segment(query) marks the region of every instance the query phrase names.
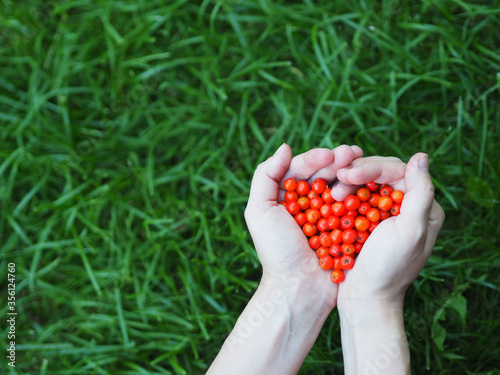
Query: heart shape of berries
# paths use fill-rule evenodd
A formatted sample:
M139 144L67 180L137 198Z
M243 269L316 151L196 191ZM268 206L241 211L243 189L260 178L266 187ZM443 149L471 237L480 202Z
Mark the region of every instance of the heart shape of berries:
M341 283L345 278L344 271L348 270L353 268L357 256L361 251L365 242L380 222L390 217L399 215L401 204L404 197L404 193L385 184L380 185L372 181L358 189L355 195L349 195L342 201L336 201L331 195L331 189L324 180L320 178L316 179L310 184L305 180L297 181L291 177L284 181L283 185L286 191L284 199L281 203L293 217L304 233L308 238L311 249L316 252L319 259L319 264L322 269L333 270L330 277L334 283Z

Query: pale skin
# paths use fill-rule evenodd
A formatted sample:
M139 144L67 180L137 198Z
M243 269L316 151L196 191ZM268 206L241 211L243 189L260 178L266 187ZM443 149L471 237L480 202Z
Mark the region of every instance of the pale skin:
M410 374L409 351L403 324L403 303L405 291L427 262L444 219L444 212L434 199L434 190L428 171L428 157L424 154L415 154L407 165L395 158L372 157L362 158L362 150L355 146L340 146L333 150L314 149L293 158L291 149L285 143L267 160L258 166L253 178L245 218L263 269L263 275L257 291L247 305L210 368L207 374L296 374L317 338L323 324L333 309L337 306L340 318L345 374ZM332 193L335 199L342 200L359 186L373 180L379 183L386 183L406 193L400 216L382 222L366 242L354 268L346 273L346 279L340 286L330 281L330 272L320 269L316 255L310 248L306 238L289 213L278 202L283 197L282 182L289 177L311 181L319 176L335 186Z

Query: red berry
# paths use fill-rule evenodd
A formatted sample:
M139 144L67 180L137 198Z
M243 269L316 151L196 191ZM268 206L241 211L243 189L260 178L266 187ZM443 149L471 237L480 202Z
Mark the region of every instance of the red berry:
M355 252L358 253L360 253L362 248L364 244L362 243L357 242L357 243L354 244L355 248Z
M326 219L324 218L320 218L316 224L318 229L320 232L324 232L328 231L328 224Z
M350 211L353 210L357 210L361 202L359 198L355 195L349 195L345 198L344 202L345 208Z
M345 255L348 255L352 256L355 252L355 245L351 243L343 243L341 246L342 253Z
M297 202L299 205L301 209L301 210L305 211L306 210L310 207L310 199L305 196L300 196L297 200Z
M307 195L310 191L311 189L309 183L306 181L300 180L302 181L297 182L297 185L296 190L299 195L303 196Z
M340 218L337 216L331 215L333 216L331 216L327 218L327 222L329 229L336 229L340 227Z
M353 244L356 240L357 234L355 230L353 229L347 229L342 232L342 237L343 243Z
M300 227L302 227L307 221L306 215L302 212L298 212L294 217L295 220Z
M330 234L331 240L332 238L332 243L336 243L338 244L342 243L342 230L338 229L334 229Z
M367 202L362 202L358 208L358 210L357 210L360 215L366 215L367 211L372 208L370 204ZM300 201L300 198L299 199Z
M393 202L389 195L388 197L387 195L385 196L381 196L378 202L378 208L383 211L389 211L393 205Z
M339 283L343 282L345 280L345 276L342 270L333 270L330 277L333 282L338 284Z
M304 233L307 237L311 237L315 235L317 232L317 228L315 224L308 222L303 225L302 229Z
M320 258L319 263L321 268L325 270L329 270L333 268L333 262L334 264L333 258L329 256L325 256L325 257Z
M332 241L328 233L324 232L320 234L319 238L321 246L329 248L332 245Z
M359 198L361 202L365 202L368 201L371 195L371 191L367 188L365 188L367 187L358 189L356 194L358 198Z
M367 231L370 225L370 220L363 216L360 216L355 219L355 226L358 231Z
M369 236L369 232L367 231L358 231L357 233L356 242L362 244L364 244L368 238ZM371 222L370 225L372 224Z
M344 270L348 270L353 268L355 262L353 257L349 255L344 255L341 259L342 269Z
M323 199L319 196L316 196L311 199L310 200L310 207L319 210L324 204L324 203Z
M342 202L336 202L332 204L332 210L334 215L338 216L342 216L346 215L348 211L345 207L344 203Z
M329 256L328 249L322 246L316 250L317 257L320 259L326 256Z
M283 183L283 187L284 185L285 190L290 191L295 191L297 186L297 184L296 180L292 178L287 178Z
M392 216L396 216L400 214L401 203L393 203L395 204L391 207L390 212Z
M333 259L334 263L333 261L333 269L336 270L341 270L341 257L338 257Z
M327 218L333 215L332 206L332 205L328 203L324 203L320 208L321 215L326 218Z
M368 230L371 234L375 228L380 224L380 221L375 221L377 222L372 222Z
M323 193L326 190L327 186L326 182L322 179L321 178L317 178L311 183L311 187L314 192L319 195Z
M297 193L298 192L292 191L287 191L284 196L285 202L296 201L297 201L299 197Z
M399 190L396 190L392 192L391 195L390 194L392 200L396 203L400 203L402 202L404 197L404 193L403 192Z
M380 219L380 210L376 208L372 208L367 212L366 216L370 222L378 222Z
M295 215L299 213L300 211L300 207L297 201L289 201L286 206L287 211L292 215Z
M310 208L305 211L306 217L308 222L314 224L321 218L321 214L319 210L317 209Z
M391 216L390 211L381 211L380 214L380 220L383 221L387 219Z
M321 196L325 203L327 203L331 204L335 202L334 198L331 195L331 189L329 188L323 192Z
M383 196L389 196L390 198L391 193L395 190L392 187L387 185L380 188L380 195Z
M317 250L321 245L319 240L319 236L315 235L309 238L309 243L310 247L314 250Z
M378 190L378 185L373 181L371 182L370 182L366 184L366 188L367 188L372 192L374 192Z
M340 225L342 229L349 229L354 228L354 224L355 220L352 216L348 215L344 215L340 220Z
M380 194L376 193L373 193L368 201L372 208L373 207L377 207L378 205L378 201L380 197Z
M357 210L349 210L346 215L350 216L354 218L356 218L359 214Z
M329 250L330 257L331 256L335 258L340 258L343 254L341 247L342 246L338 243L333 243L335 244L332 244Z

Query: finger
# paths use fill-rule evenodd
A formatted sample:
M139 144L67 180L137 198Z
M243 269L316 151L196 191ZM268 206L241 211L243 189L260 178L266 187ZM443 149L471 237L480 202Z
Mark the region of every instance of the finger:
M331 196L337 201L344 201L344 200L348 195L355 194L359 187L358 185L353 185L345 184L337 180L332 187Z
M433 201L428 221L428 231L425 244L424 251L427 256L431 256L430 255L434 247L435 242L444 222L445 218L445 213L441 206L434 200Z
M347 145L342 145L335 148L331 151L333 155L333 159L331 163L325 167L316 171L309 179L311 181L317 178L321 178L325 180L327 184L331 184L336 178L338 170L347 167L355 159L357 155L362 155L362 150L358 147L353 149L353 148Z
M346 184L338 180L336 180L332 186L331 194L334 199L338 201L343 201L347 196L356 192L359 187L355 185ZM363 157L363 152L361 148L356 145L349 146L353 152L353 160ZM337 170L337 171L342 168L338 168Z
M418 153L413 156L408 163L405 174L405 183L407 190L401 206L401 212L398 218L406 228L414 228L414 232L419 232L419 230L427 230L430 215L434 200L434 187L428 169L428 156L422 153Z
M360 147L356 145L352 145L351 148L353 150L355 157L354 155L354 159L357 159L362 157L363 156L363 152L361 148Z
M430 231L435 232L437 237L437 235L443 226L445 219L445 213L443 209L439 204L437 201L433 200L431 211L429 217L429 227Z
M252 181L248 204L249 208L265 202L275 204L278 196L278 184L288 169L290 165L292 157L292 152L289 146L284 144L277 149L277 150L273 156L269 158L258 166L254 174Z
M387 183L398 189L402 189L404 185L400 183L404 178L406 166L399 158L391 157L384 157L374 156L372 157L360 158L353 161L351 165L346 168L340 169L337 173L337 178L343 183L349 185L362 185L372 181L379 183Z
M322 148L315 148L294 157L291 162L289 169L282 178L283 182L286 179L291 177L297 180L309 180L311 176L319 170L328 166L334 161L334 155L331 150Z

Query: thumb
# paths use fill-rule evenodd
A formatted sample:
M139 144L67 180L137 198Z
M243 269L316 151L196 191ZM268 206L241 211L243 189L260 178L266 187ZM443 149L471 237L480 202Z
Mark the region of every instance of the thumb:
M284 143L277 150L273 156L269 158L258 166L255 172L252 180L248 206L252 207L261 203L267 202L275 204L278 197L278 192L279 188L278 184L285 174L290 165L292 157L292 152L290 147Z
M426 229L434 198L434 187L428 169L429 162L427 154L421 153L417 153L411 158L406 167L405 174L405 184L407 190L401 208L401 212L400 219L407 222L408 228L416 228L416 225L422 225L421 229Z

